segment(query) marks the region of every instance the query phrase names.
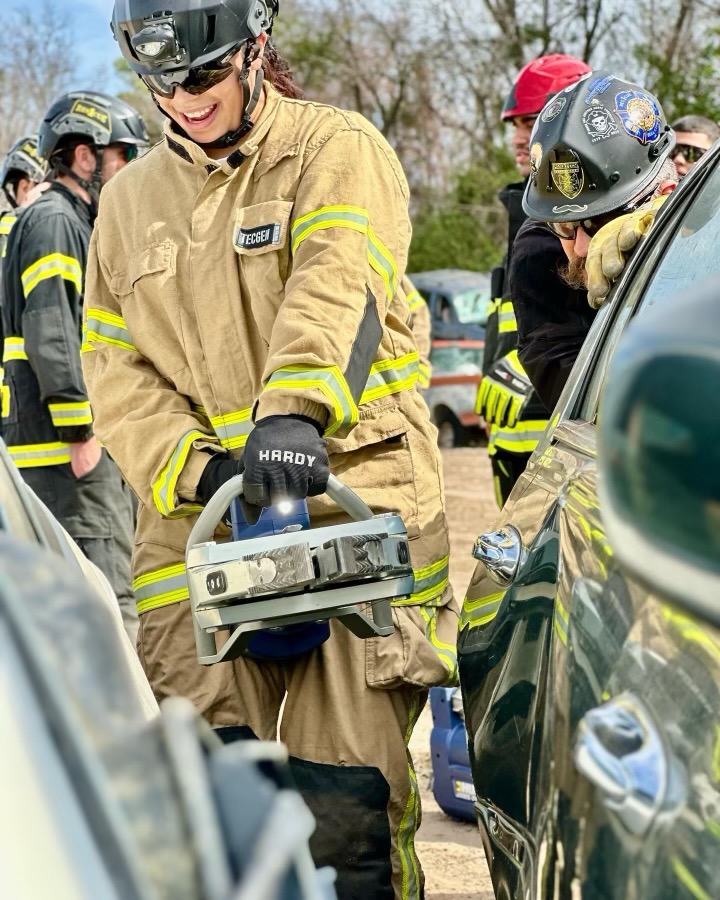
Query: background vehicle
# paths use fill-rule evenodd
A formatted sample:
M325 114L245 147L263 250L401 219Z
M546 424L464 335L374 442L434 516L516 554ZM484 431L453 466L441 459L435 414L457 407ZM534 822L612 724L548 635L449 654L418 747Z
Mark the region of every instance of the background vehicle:
M108 586L20 478L0 440L0 732L3 744L0 772L0 897L26 900L47 897L75 900L243 900L335 899L332 870L315 871L308 845L315 821L297 793L287 788L286 751L281 745L247 741L226 746L197 715L189 702L175 697L159 710L122 625L120 612Z
M409 278L428 304L431 313L433 338L447 340L482 340L487 319L490 296L490 278L488 274L456 269L444 269L412 274Z
M720 389L720 323L688 301L703 279L720 273L720 144L685 180L660 213L656 225L630 262L611 300L599 313L545 435L497 521L496 532L479 537L475 555L482 559L468 590L459 649L462 691L481 832L498 898L712 898L720 896L720 567L717 406ZM623 333L630 320L643 333L607 377ZM597 409L602 391L617 400L603 408L604 456L598 461ZM653 338L664 315L670 324L664 337Z
M480 417L474 410L478 386L482 377L482 363L484 340L455 340L433 339L430 357L432 372L430 385L423 394L430 410L432 419L439 431L438 444L444 448L463 445L471 438L480 438Z

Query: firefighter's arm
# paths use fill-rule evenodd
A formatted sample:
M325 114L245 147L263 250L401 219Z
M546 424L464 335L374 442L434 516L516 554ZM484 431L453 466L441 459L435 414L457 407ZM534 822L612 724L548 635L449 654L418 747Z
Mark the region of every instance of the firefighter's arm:
M101 259L99 247L103 221L99 218L90 246L87 271L82 352L82 363L89 396L93 407L95 432L119 466L129 484L144 504L155 509L166 518L180 517L198 512L196 488L211 453L224 451L202 418L142 354L142 335L133 335L124 319L121 301L111 290L109 269Z
M380 346L386 314L404 272L410 238L407 186L396 159L382 138L357 127L332 134L307 163L294 204L291 225L292 270L273 329L260 397L255 412L256 421L272 415L300 414L319 422L326 435L345 436L358 420L358 409ZM395 363L417 380L417 352Z
M503 374L514 373L510 380L517 381L515 375L522 378L524 374L516 355L517 337L517 327L512 300L508 297L492 300L486 325L485 346L483 357L483 378L478 389L475 411L482 416L487 424L505 425L507 421L506 413L515 421L517 417L515 412L520 401L519 395L513 396L504 390L505 380Z
M38 221L33 230L27 233L20 249L20 269L24 306L23 315L24 351L38 382L42 401L46 403L60 440L73 443L86 440L92 435L92 417L81 371L79 322L77 317L81 304L83 274L81 260L77 258L71 233L63 217L59 215L50 215Z
M418 386L422 389L429 387L432 374L430 359L432 332L430 311L427 303L417 289L413 286L411 281L405 276L402 281L401 288L405 294L410 314L409 324L418 349L419 357L419 373Z

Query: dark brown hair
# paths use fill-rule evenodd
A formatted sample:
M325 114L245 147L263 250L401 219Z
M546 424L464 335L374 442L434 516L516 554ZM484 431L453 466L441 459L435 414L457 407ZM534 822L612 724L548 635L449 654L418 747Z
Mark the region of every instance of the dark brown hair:
M263 68L264 76L275 88L280 94L291 99L303 99L304 95L300 88L295 84L293 73L288 63L277 51L273 43L269 41L266 46L263 61Z

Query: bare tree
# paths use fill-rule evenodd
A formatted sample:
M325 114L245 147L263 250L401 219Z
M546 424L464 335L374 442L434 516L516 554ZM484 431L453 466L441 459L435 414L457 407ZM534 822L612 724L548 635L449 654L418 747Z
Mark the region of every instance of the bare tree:
M43 115L54 100L67 89L75 70L73 60L75 51L66 17L51 4L50 0L45 0L44 5L30 11L4 10L0 11L0 58L2 62L0 69L0 151L5 152L14 141L26 134L36 132Z

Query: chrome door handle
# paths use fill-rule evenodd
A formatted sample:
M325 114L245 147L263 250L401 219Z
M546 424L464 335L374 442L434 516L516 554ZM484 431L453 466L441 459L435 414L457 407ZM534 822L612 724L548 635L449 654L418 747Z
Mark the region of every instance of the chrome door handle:
M575 766L597 789L605 806L614 812L629 831L637 836L647 832L667 797L670 772L670 762L665 752L659 731L641 702L632 693L623 693L616 698L588 712L580 722L574 749Z
M506 587L510 585L515 578L524 559L525 555L520 534L512 525L508 525L496 531L483 534L478 537L473 548L473 557L485 565L491 578L500 585Z

